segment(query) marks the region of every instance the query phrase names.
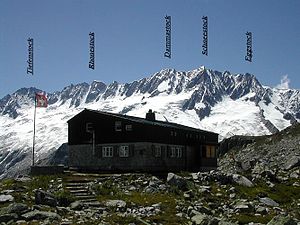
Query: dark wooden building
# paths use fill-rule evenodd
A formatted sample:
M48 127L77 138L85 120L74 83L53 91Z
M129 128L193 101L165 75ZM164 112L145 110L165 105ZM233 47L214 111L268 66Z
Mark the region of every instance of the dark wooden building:
M110 171L144 171L148 172L177 171L182 171L186 170L190 171L209 170L217 167L216 151L218 143L218 134L181 125L173 123L160 121L155 120L155 115L150 109L145 118L141 118L124 115L85 109L68 121L69 166L74 168L87 170Z

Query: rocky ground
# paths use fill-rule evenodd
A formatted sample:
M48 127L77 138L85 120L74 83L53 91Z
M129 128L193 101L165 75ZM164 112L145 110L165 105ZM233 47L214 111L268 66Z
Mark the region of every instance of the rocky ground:
M55 176L23 176L13 179L5 179L0 182L0 224L66 224L87 224L112 225L116 224L137 225L173 225L177 224L198 225L262 224L275 225L300 225L300 125L295 125L273 136L243 138L237 137L221 144L222 155L219 160L219 167L217 171L190 173L191 172L172 173L156 175L140 173L120 174L85 174L70 172Z
M25 177L1 181L0 205L1 203L0 220L3 224L100 224L106 225L111 224L128 224L132 225L147 224L200 224L219 225L242 224L300 224L300 188L299 169L295 169L292 173L298 174L298 178L291 178L280 175L271 179L267 176L250 180L244 176L236 174L228 174L218 171L207 173L185 173L177 174L169 173L167 178L154 176L147 174L90 175L84 174L72 174L60 176L49 176Z

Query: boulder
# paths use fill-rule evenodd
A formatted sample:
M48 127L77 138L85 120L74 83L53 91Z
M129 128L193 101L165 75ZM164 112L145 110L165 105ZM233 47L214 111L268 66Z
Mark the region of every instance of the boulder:
M271 221L266 224L268 225L297 225L297 222L295 220L288 216L278 215L279 216L275 216Z
M126 202L122 200L108 200L108 202L107 200L105 204L107 207L111 207L124 208L126 207Z
M10 202L14 201L14 197L13 196L8 194L9 195L1 194L0 197L0 203L3 203Z
M84 206L84 204L80 201L74 201L76 202L72 202L70 205L70 209L75 210L81 210Z
M54 195L52 195L52 194L42 190L40 190L39 189L35 191L35 203L38 204L48 205L54 207L58 205L58 202Z
M296 157L290 157L285 164L284 168L285 170L289 170L296 167L300 166L300 157L298 156Z
M234 182L237 184L242 185L240 186L253 187L253 183L250 180L243 176L238 174L234 174L232 177Z
M217 219L207 215L203 214L198 214L194 216L191 219L193 225L218 225L219 221L218 219L217 221Z
M208 216L204 214L198 214L194 215L191 219L191 220L193 224L194 225L204 225L208 224L209 220Z
M35 211L31 211L22 215L23 218L28 221L31 220L42 220L46 219L55 220L61 220L61 217L56 213L52 212L48 212L44 211L34 210Z
M277 206L275 207L279 206L279 204L270 198L266 197L262 198L259 198L259 201L264 204L270 206Z
M244 213L252 213L253 211L253 207L251 205L247 204L239 204L234 207L235 211L235 212Z
M15 214L20 215L25 213L29 211L29 209L27 205L22 203L12 203L6 207L2 208L0 212L0 214Z
M268 209L264 207L261 206L257 206L256 211L255 209L256 213L263 215L266 215L268 213Z
M243 171L249 171L252 167L252 163L249 161L245 161L241 162L241 167Z
M290 173L290 178L292 178L299 179L300 177L300 170L298 170L300 169L296 170Z
M182 190L186 190L187 186L187 182L184 178L173 173L168 173L167 179L167 183L170 185L175 186L179 189Z
M10 214L1 214L0 217L0 223L6 223L10 221L16 221L18 219L18 215L14 213Z

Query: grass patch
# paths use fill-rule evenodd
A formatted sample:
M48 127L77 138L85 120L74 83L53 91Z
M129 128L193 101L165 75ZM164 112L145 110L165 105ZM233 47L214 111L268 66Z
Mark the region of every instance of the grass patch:
M136 225L137 219L131 216L123 216L116 214L112 214L108 217L107 217L110 224L115 225L124 225L122 224L126 225L130 223L135 223Z
M290 205L290 203L297 199L300 199L300 187L293 186L289 184L285 184L279 183L280 184L276 184L275 187L270 190L269 197L280 204L286 205L286 206Z
M254 199L260 197L268 197L272 199L280 204L286 205L290 205L294 200L299 199L300 199L300 187L293 186L289 183L285 184L286 183L282 183L274 184L276 185L272 188L263 183L260 183L252 187L236 186L236 189L240 197L250 199Z
M14 186L16 182L14 179L3 179L5 180L1 181L1 192L2 190L13 189Z
M67 206L71 203L75 201L75 199L74 195L73 195L67 190L64 189L55 193L54 194L58 201L60 206Z
M234 215L233 218L240 224L247 224L251 222L258 223L266 224L276 215L270 214L263 216L256 216L253 214L240 214L238 215Z
M115 185L113 181L109 180L107 180L102 183L93 185L92 188L92 189L95 193L97 197L97 200L102 201L109 199L118 199L123 198L124 193Z
M261 184L257 184L253 187L247 187L239 185L236 186L237 194L240 198L251 199L255 199L258 197L264 197L268 196L269 191L270 193L270 188L264 183L259 183Z
M42 190L46 190L48 189L51 182L49 181L54 180L61 177L54 175L42 175L40 176L34 176L31 181L28 182L27 185L30 191L34 191L32 190L41 188Z

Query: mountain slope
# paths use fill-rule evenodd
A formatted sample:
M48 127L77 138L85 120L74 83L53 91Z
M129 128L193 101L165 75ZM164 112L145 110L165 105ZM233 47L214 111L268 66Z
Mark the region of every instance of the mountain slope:
M165 69L146 78L120 85L117 81L107 85L96 80L90 84L84 83L69 86L60 91L48 94L49 105L47 109L37 108L36 141L37 160L46 157L63 143L67 142L67 120L85 108L108 111L136 116L143 117L150 108L156 111L158 119L187 125L220 133L221 138L228 137L235 134L252 135L258 135L269 134L285 128L294 122L300 119L300 94L298 90L281 90L262 86L253 74L240 74L234 75L227 71L222 73L201 67L201 68L186 72L180 72L173 69ZM7 175L9 169L11 174L27 168L30 164L33 129L34 93L41 91L34 88L22 88L12 94L6 96L0 100L0 122L1 126L0 135L0 173L2 177Z

